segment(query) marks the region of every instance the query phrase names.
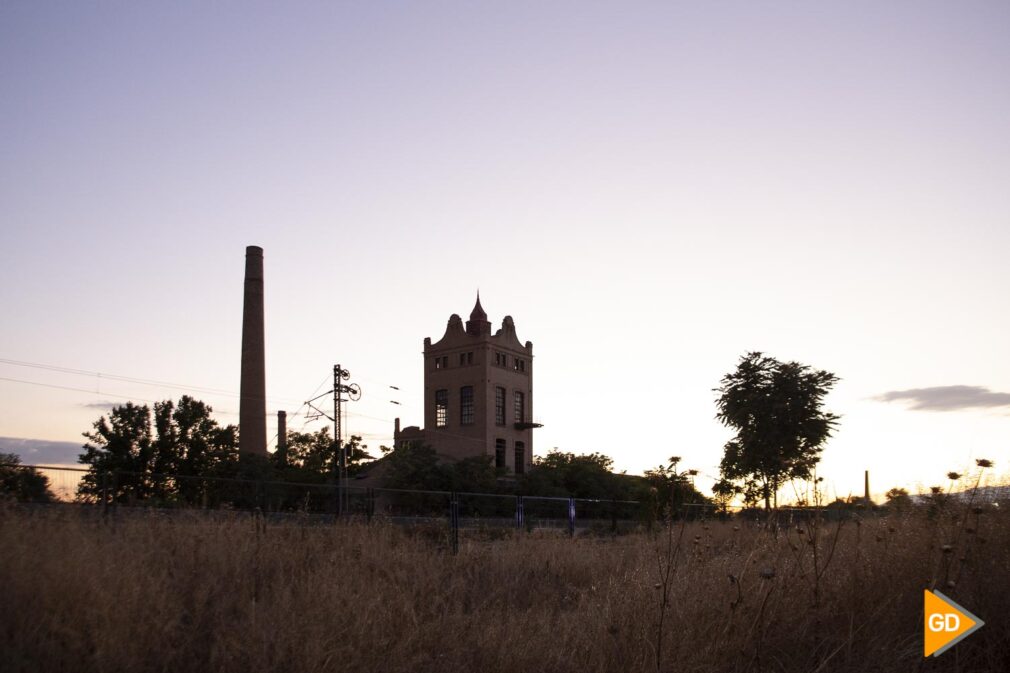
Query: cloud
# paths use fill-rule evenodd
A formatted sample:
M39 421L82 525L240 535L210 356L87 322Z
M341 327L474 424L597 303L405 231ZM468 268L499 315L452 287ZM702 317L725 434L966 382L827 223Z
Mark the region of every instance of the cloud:
M83 452L82 446L83 442L54 441L23 438L0 437L0 453L13 453L18 454L24 464L76 464L78 456Z
M102 410L106 411L110 411L119 404L115 402L99 401L93 401L95 402L81 403L78 406L85 408Z
M980 386L952 385L894 391L889 391L873 399L885 402L903 401L909 403L909 408L914 410L935 411L954 411L966 409L1010 407L1010 393L995 392Z

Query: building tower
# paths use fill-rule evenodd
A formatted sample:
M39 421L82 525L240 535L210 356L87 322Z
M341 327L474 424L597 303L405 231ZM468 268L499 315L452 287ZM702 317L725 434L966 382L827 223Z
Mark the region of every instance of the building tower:
M264 300L263 249L257 246L248 246L246 250L242 336L239 428L239 452L267 456L266 419L264 316Z
M459 315L453 314L449 319L445 334L436 344L429 338L424 339L424 430L414 426L399 429L399 418L395 435L396 447L408 442L419 442L432 446L443 459L455 460L478 455L492 455L495 464L519 475L530 468L532 457L532 429L541 425L532 422L532 343L518 341L512 316L505 316L500 329L493 333L478 294L476 303L465 326Z

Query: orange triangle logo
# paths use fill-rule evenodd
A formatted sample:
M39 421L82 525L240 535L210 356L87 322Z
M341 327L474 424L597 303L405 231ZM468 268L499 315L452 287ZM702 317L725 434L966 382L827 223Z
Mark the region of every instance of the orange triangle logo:
M924 608L924 657L938 656L983 626L984 622L948 597L938 591L926 590Z

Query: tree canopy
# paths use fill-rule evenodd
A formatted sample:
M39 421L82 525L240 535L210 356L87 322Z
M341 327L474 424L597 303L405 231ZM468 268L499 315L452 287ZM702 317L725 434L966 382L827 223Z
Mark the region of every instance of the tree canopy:
M791 480L811 478L825 442L837 425L838 416L821 408L825 397L839 379L835 374L822 370L816 370L796 362L783 362L759 352L750 352L742 357L735 370L722 378L718 393L716 418L737 433L726 445L720 467L723 478L750 500L762 499L767 509L782 484Z
M78 486L78 498L95 501L106 488L114 500L155 498L191 500L201 495L205 486L201 477L216 476L230 476L235 473L237 454L237 427L229 425L221 428L211 416L212 408L204 403L184 395L176 404L170 400L154 403L153 408L128 402L117 406L94 422L92 430L82 434L87 440L78 461L90 467Z
M33 468L23 467L19 455L11 453L0 453L0 499L5 497L14 499L21 502L50 502L56 499L51 491L48 477Z

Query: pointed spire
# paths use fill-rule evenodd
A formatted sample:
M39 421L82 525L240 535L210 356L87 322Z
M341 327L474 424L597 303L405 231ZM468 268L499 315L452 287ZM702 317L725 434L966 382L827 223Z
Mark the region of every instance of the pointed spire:
M481 305L478 288L476 303L466 324L466 332L473 336L477 336L490 333L491 325L484 310Z
M487 315L481 305L479 292L479 288L477 291L477 296L475 305L470 315L470 321L484 321L487 319Z

